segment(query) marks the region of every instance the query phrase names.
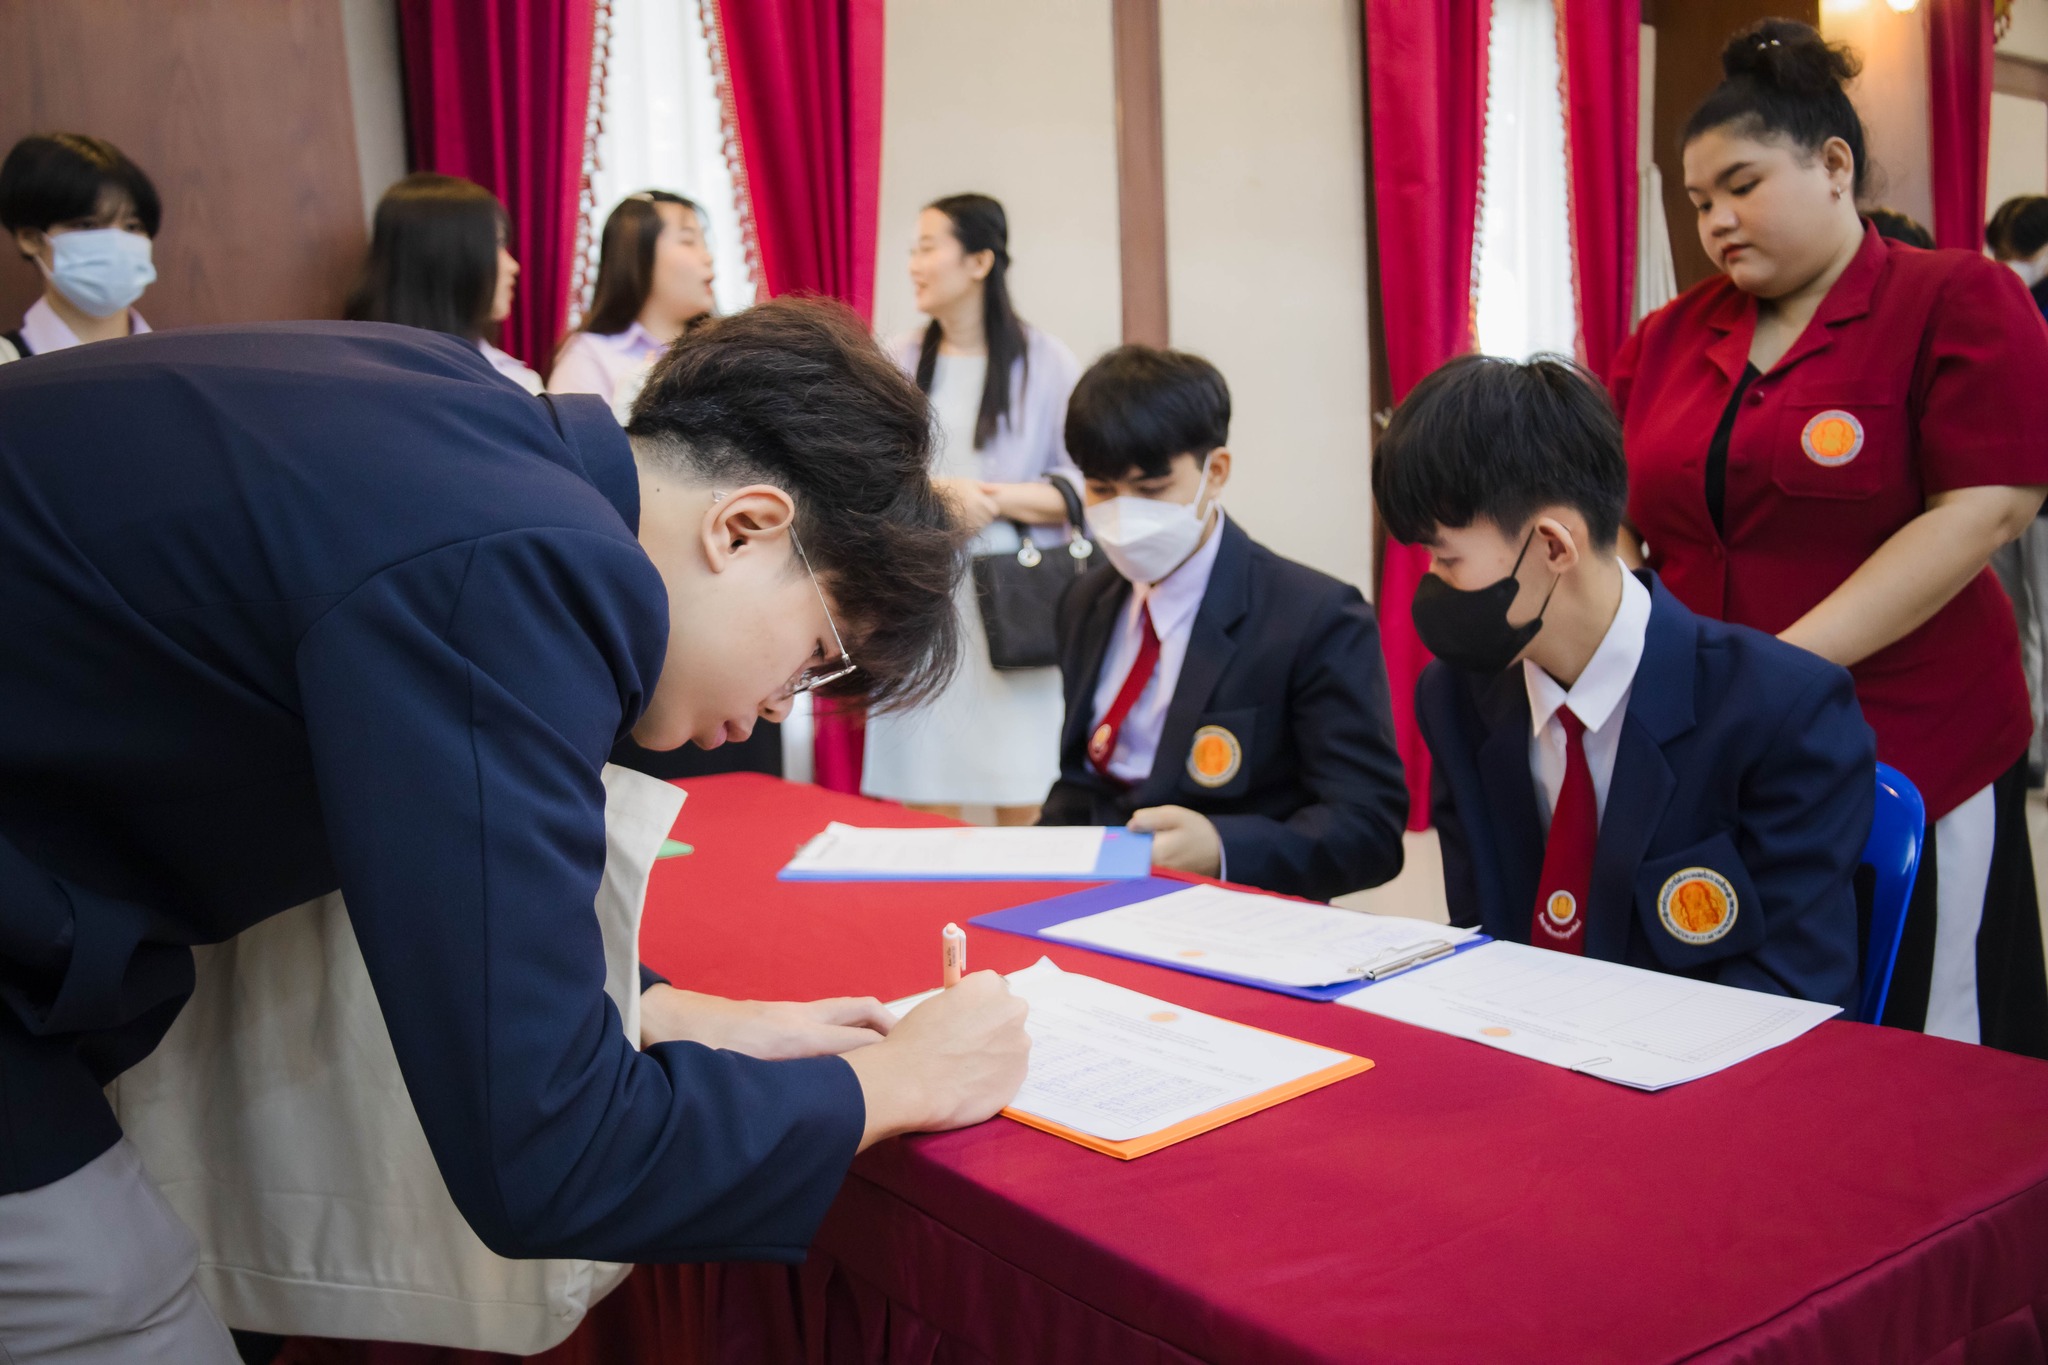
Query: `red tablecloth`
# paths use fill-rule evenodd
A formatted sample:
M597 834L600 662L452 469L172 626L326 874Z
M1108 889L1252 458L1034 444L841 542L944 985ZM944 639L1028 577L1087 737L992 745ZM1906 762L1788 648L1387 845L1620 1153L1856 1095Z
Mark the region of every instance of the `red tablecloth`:
M965 1132L886 1143L859 1158L806 1266L642 1267L548 1363L645 1360L968 1362L1662 1362L2044 1362L2048 1352L2048 1064L1893 1030L1836 1022L1729 1072L1652 1096L1371 1016L973 928L969 964L1012 971L1039 957L1209 1012L1374 1058L1375 1070L1128 1164L1001 1119ZM643 936L645 959L683 984L736 997L897 996L934 984L942 923L1066 890L1045 884L839 885L776 883L774 871L829 819L927 822L853 797L737 774L695 781L675 833L697 852L657 866ZM303 1342L288 1349L300 1365L440 1365L489 1359L450 1351Z

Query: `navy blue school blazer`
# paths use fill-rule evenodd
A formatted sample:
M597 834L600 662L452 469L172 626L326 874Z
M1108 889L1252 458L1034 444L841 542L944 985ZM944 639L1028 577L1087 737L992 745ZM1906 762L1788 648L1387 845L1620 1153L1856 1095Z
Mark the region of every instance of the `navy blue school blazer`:
M1852 878L1869 834L1875 797L1875 744L1845 669L1756 630L1695 616L1646 570L1652 606L1599 832L1586 926L1586 955L1724 984L1853 1007L1859 968L1858 916ZM1528 748L1533 724L1521 667L1485 677L1457 672L1437 660L1426 669L1416 689L1420 725L1433 759L1432 812L1440 836L1451 921L1513 942L1529 942L1545 845ZM1721 922L1688 919L1679 900L1690 881L1724 888Z
M1207 815L1219 831L1230 881L1318 900L1382 884L1401 870L1408 803L1403 771L1393 740L1389 690L1374 612L1354 587L1272 553L1227 519L1148 780L1128 789L1104 777L1088 762L1086 751L1098 678L1117 622L1130 601L1130 584L1113 570L1099 569L1078 580L1062 601L1058 622L1066 710L1060 775L1043 808L1041 823L1122 825L1137 808L1181 805ZM1226 731L1239 749L1235 772L1219 786L1200 782L1189 759L1209 726Z
M529 397L457 339L372 323L178 330L92 344L0 368L0 1192L34 1188L76 1171L119 1137L100 1087L155 1046L192 989L191 951L335 888L342 890L409 1092L453 1199L486 1244L503 1255L639 1260L800 1257L844 1174L865 1122L858 1081L839 1058L772 1063L681 1042L635 1051L609 1001L594 902L606 855L600 765L642 710L665 656L668 616L663 582L637 543L638 481L627 438L598 399Z

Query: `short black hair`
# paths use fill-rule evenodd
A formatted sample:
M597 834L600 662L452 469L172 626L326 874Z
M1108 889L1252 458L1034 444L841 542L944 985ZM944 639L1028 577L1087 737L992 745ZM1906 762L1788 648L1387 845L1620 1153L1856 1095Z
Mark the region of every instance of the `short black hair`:
M157 191L147 175L111 142L85 134L55 133L25 137L15 144L0 165L0 222L9 232L30 229L46 231L59 224L96 218L108 209L110 196L130 202L148 235L154 239L161 227L161 205Z
M1870 208L1865 215L1881 237L1923 249L1933 249L1935 245L1932 235L1926 227L1905 213L1887 207Z
M2040 195L2023 195L2010 198L2000 205L1987 224L1986 245L1997 259L2010 260L2031 257L2048 245L2048 198Z
M1084 372L1068 400L1064 435L1069 453L1086 478L1107 481L1122 480L1134 466L1149 478L1165 476L1177 455L1192 454L1199 459L1227 443L1231 408L1230 392L1220 372L1207 360L1187 352L1130 344L1108 351Z
M1397 409L1374 451L1372 481L1377 507L1389 534L1402 543L1428 542L1440 528L1463 528L1482 518L1511 535L1547 505L1565 505L1584 516L1596 550L1614 545L1627 505L1627 474L1620 423L1600 386L1578 366L1557 357L1538 357L1526 363L1469 354L1451 360L1421 380Z
M350 320L394 323L447 334L469 341L481 340L491 328L490 314L498 278L498 251L509 231L509 219L501 203L488 189L460 177L416 172L395 183L381 197L374 213L371 241L362 274L347 300L343 315Z
M812 568L831 591L856 671L821 691L884 710L913 706L942 691L956 667L960 647L955 593L965 572L965 532L931 479L932 431L929 403L846 306L828 300L785 297L688 330L656 363L634 404L627 430L648 458L695 482L736 486L758 482L780 487L794 500L797 535Z
M1696 107L1682 131L1680 149L1705 132L1729 125L1748 136L1776 135L1814 156L1830 138L1841 137L1853 155L1853 188L1860 197L1865 187L1868 167L1863 123L1843 87L1860 73L1861 62L1846 45L1827 43L1813 27L1791 19L1767 18L1735 33L1720 54L1724 78Z

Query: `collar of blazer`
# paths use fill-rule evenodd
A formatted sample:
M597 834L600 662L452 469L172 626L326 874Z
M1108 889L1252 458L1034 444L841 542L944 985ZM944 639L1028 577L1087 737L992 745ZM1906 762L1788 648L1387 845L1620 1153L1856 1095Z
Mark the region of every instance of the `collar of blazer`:
M1694 727L1694 681L1697 645L1696 620L1650 572L1638 573L1653 596L1644 652L1633 681L1599 833L1587 925L1587 955L1618 961L1626 957L1634 876L1677 785L1661 746ZM1508 913L1526 942L1526 909L1534 906L1545 843L1527 754L1532 725L1526 688L1517 668L1484 683L1477 701L1488 731L1479 756L1481 778L1500 848Z

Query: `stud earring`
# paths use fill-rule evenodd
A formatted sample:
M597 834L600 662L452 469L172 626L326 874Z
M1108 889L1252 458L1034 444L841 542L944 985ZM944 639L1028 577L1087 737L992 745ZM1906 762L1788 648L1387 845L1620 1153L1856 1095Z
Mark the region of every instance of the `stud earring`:
M1832 188L1831 193L1832 197L1835 201L1839 201L1842 196L1842 189L1838 186Z

